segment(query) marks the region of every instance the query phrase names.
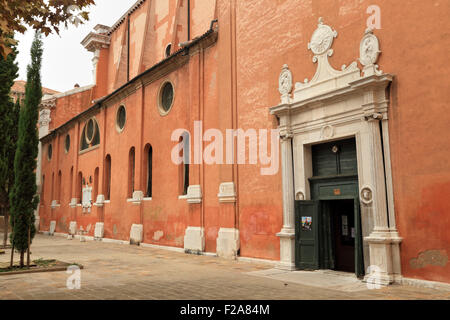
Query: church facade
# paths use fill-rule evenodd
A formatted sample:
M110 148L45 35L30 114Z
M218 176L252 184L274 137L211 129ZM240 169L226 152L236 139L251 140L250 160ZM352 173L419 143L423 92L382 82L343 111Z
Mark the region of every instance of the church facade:
M98 25L81 43L93 55L94 84L44 98L40 113L39 127L41 139L38 180L41 197L37 222L41 231L85 236L97 240L111 240L178 248L188 253L211 253L228 258L252 258L270 260L282 269L329 269L352 272L361 279L385 284L418 281L449 282L450 171L448 166L449 116L445 110L449 96L445 86L450 70L442 48L449 45L446 1L418 2L409 10L392 1L340 1L340 5L330 6L328 1L153 0L139 0L112 26Z

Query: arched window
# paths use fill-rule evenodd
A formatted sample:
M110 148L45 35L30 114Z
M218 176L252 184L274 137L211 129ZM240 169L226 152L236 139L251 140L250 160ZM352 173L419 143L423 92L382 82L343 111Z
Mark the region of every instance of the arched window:
M129 154L129 158L128 185L128 197L131 199L135 190L135 149L133 146L130 150Z
M62 173L60 170L58 173L57 188L56 193L57 191L57 198L54 200L59 200L57 201L61 202L62 186Z
M95 201L97 200L98 192L98 188L99 182L98 184L99 174L99 170L98 166L95 170L94 175L94 182L93 195L92 200Z
M111 194L111 156L108 154L105 159L105 169L104 180L105 186L104 184L105 194L105 200L110 200Z
M76 198L78 199L78 203L81 203L82 199L82 197L83 181L82 172L79 172L78 175L77 179L77 183Z
M183 148L180 151L180 157L184 160L180 165L179 174L180 178L179 185L180 195L187 195L189 184L189 175L190 153L190 136L188 132L185 132L180 138L179 142L183 144Z
M72 165L70 172L70 182L69 191L70 189L69 194L69 201L70 203L72 196L73 198L72 190L73 192L73 182L74 176L73 178L74 173L74 169Z
M98 124L95 118L91 118L87 121L86 121L85 125L82 131L80 145L80 151L86 150L100 144L100 132Z
M170 56L171 54L172 45L170 44L168 44L165 50L165 56L166 58Z
M54 195L54 191L55 175L56 174L52 173L51 191L51 199L49 199L53 202L54 199L55 201Z
M41 198L41 204L44 205L45 205L45 175L43 175L42 180Z
M152 165L153 159L153 152L151 144L147 144L144 150L145 159L144 166L145 173L146 183L146 197L151 198L152 196L152 169L153 163Z

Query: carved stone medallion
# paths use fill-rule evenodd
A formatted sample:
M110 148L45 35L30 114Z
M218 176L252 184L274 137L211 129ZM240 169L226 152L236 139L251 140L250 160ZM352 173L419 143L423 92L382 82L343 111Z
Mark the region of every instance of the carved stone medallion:
M378 60L379 55L381 52L378 38L373 34L373 30L368 29L360 44L360 61L363 66L367 66L376 64Z
M292 75L291 71L289 69L287 64L285 64L282 69L282 71L279 78L279 91L281 95L286 95L290 93L292 89L293 84Z
M308 49L312 50L315 55L321 55L327 52L331 47L335 38L337 37L337 32L335 31L329 26L323 24L323 20L324 19L320 18L318 27L315 31L312 36L311 41L308 45Z
M368 186L364 186L361 190L360 195L361 200L364 204L368 205L372 203L373 201L373 193L372 188Z

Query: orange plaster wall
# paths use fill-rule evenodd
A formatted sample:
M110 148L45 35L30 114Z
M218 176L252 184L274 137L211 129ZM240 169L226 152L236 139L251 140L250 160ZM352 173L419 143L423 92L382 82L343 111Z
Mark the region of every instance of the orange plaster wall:
M282 65L288 63L296 82L314 76L315 68L307 45L320 17L340 34L333 44L334 56L329 60L336 69L357 59L359 55L359 44L366 26L366 10L372 1L338 1L332 5L326 0L313 1L271 0L236 1L236 32L231 27L230 1L218 0L219 42L202 55L194 55L188 64L167 76L175 84L175 100L173 110L165 117L160 117L156 104L157 93L163 79L154 82L132 95L96 115L103 133L100 149L81 155L76 162L77 150L65 155L61 144L59 153L59 167L43 158L43 173L45 177L45 206L41 208L41 228L45 230L52 219L58 218L58 230L65 230L75 210L77 219L85 227L104 217L106 238L128 239L131 223L144 223L144 242L181 247L186 227L204 225L206 238L206 251L214 252L218 228L239 226L241 241L241 256L279 260L279 239L276 235L282 228L281 167L275 176L260 176L260 166L241 165L237 168L238 204L238 220L234 221L234 206L219 205L217 195L220 182L231 182L234 175L231 166L191 166L191 184L202 184L204 216L201 220L200 206L189 206L185 200L178 200L178 169L170 160L170 153L175 143L170 143L170 135L175 128L186 128L193 134L193 121L203 118L205 129L217 127L223 130L231 127L234 116L238 128L273 129L278 125L268 109L279 103L278 78ZM429 254L438 254L438 260L450 253L449 223L450 173L447 162L450 155L447 103L450 97L446 85L450 70L442 49L449 46L449 8L444 0L430 2L412 1L408 3L378 0L382 15L382 29L374 31L380 40L383 53L378 61L381 69L396 76L391 88L390 135L397 227L404 240L401 246L402 272L405 277L450 282L450 263L444 266L430 265ZM73 209L63 206L69 198L64 188L61 208L50 211L51 174L61 168L64 182L73 164L85 175L94 175L95 167L100 166L100 177L106 153L112 157L112 186L111 202L87 215L81 213L81 208ZM136 147L136 171L139 188L143 189L142 153L147 142L153 146L153 199L137 207L126 201L127 189L128 152L132 145ZM154 63L161 59L172 29L175 1L158 2L161 14L156 19L157 36ZM119 67L114 57L120 49L123 25L112 34L108 68L108 93L115 88L114 80ZM197 0L193 2L193 16L204 10L206 19L194 18L192 37L209 29L211 3L204 6ZM127 124L124 132L120 135L115 128L116 111L121 102L127 107ZM58 100L56 115L52 112L52 127L61 122L61 104ZM139 55L136 46L131 56ZM231 49L231 42L236 44L235 51ZM69 131L76 134L76 126ZM62 134L60 144L65 140Z
M142 50L144 46L144 38L146 23L148 7L150 2L146 1L141 7L131 14L130 19L131 24L130 25L130 80L136 76L140 73L139 66L141 60L141 56Z
M212 20L214 20L214 16L216 4L216 0L210 0L206 1L202 0L191 0L191 40L203 34L210 29L210 25Z
M428 254L432 251L440 251L434 258L445 262L450 252L449 218L450 174L448 163L450 134L448 127L450 115L446 110L450 96L447 87L450 70L443 48L448 47L450 41L448 36L450 8L447 1L396 1L339 1L333 5L327 0L310 1L237 1L237 26L238 102L240 126L254 126L273 127L268 108L279 103L279 94L277 90L278 76L283 64L287 63L294 75L294 81L301 82L306 78L311 79L315 71L311 52L307 50L307 45L320 17L340 34L333 44L334 56L329 60L336 69L355 60L359 55L359 44L366 26L368 16L366 9L375 3L381 7L382 29L374 31L380 40L383 52L379 61L380 69L397 76L391 88L390 133L396 214L399 231L404 240L401 246L402 270L404 277L450 282L450 262L444 266L430 265L430 259L418 267L416 258L423 253ZM241 190L241 220L250 221L257 211L251 207L253 203L260 205L267 211L273 204L275 216L281 217L280 176L264 179L252 174L255 168L243 168L239 170ZM245 190L257 190L247 195ZM242 240L245 246L245 232Z
M90 89L85 91L63 97L57 99L56 108L51 110L51 121L49 129L52 130L62 125L71 119L78 114L82 112L88 108L92 106L92 89Z

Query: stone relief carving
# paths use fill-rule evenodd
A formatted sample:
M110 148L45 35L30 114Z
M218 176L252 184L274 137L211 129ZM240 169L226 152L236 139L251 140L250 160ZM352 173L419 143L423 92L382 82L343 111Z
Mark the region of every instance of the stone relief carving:
M372 203L373 201L373 192L371 187L369 186L364 186L361 190L360 194L360 198L362 202L366 205L368 205Z
M291 140L294 136L292 133L293 132L287 131L283 131L281 132L280 133L280 139L283 141Z
M308 45L308 49L309 49L316 55L321 55L325 53L332 55L332 49L330 53L329 51L333 43L334 39L339 34L329 26L323 23L323 18L319 18L319 22L318 27L315 31L312 36L311 41Z
M361 41L360 48L360 61L363 66L366 66L374 64L378 61L379 54L381 53L378 39L373 33L373 29L367 29L365 35Z
M364 67L364 74L367 76L375 74L380 75L382 74L382 71L378 70L378 65L376 65L378 59L381 52L380 50L380 46L378 38L374 35L372 29L367 29L363 38L360 44L360 56L359 61Z
M82 209L83 213L89 213L91 212L92 204L92 187L84 187L82 191Z
M282 69L281 73L279 77L279 91L282 97L282 103L289 103L289 96L292 90L293 84L293 79L292 74L287 64L285 64Z
M43 109L40 111L39 118L39 126L48 126L51 121L50 114L51 113L49 109Z
M295 197L297 201L304 201L305 199L305 193L302 191L297 191L296 195Z
M321 130L321 134L322 138L327 139L329 139L333 137L334 135L334 127L330 125L326 125L328 126L324 126Z
M299 95L299 91L310 87L315 83L324 82L332 78L343 76L357 72L359 73L360 71L357 66L357 62L355 61L348 66L344 65L341 67L341 71L336 70L329 64L328 57L332 56L334 52L332 48L333 43L338 34L338 33L329 26L324 24L323 19L319 17L319 22L318 27L313 34L311 40L308 44L308 49L312 51L314 55L313 60L314 63L318 63L316 73L311 80L305 79L303 83L295 83L294 101Z

